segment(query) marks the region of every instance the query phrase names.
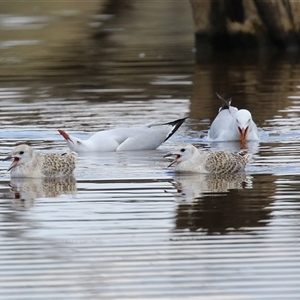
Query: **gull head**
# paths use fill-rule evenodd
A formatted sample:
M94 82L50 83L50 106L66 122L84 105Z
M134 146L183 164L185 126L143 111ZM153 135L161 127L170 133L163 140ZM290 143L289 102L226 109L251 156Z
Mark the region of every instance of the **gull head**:
M168 167L170 167L173 165L177 165L188 160L192 159L196 154L197 153L199 153L196 147L190 144L186 144L176 148L174 151L170 152L163 157L165 158L172 157L173 159L171 163Z
M9 171L14 168L23 164L25 164L32 160L34 153L33 149L29 146L25 144L22 144L18 146L3 160L8 160L12 159L13 160L8 170Z
M71 136L68 134L63 130L58 130L59 133L63 136L67 143L71 151L80 152L80 151L84 151L86 147L85 143L86 142L78 138Z
M245 144L250 127L252 119L251 113L247 110L245 109L241 109L236 113L235 117L238 131L239 132L242 144L243 145Z

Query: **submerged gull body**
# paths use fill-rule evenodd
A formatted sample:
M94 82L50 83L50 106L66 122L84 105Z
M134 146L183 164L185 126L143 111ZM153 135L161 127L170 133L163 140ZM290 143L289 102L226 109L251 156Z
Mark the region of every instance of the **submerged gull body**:
M246 141L258 141L259 137L258 130L256 125L252 119L252 115L248 110L244 109L239 110L235 107L231 106L231 99L226 100L218 94L216 95L222 100L223 104L219 110L218 114L212 123L210 128L208 132L208 139L212 141L241 141L243 147Z
M62 154L52 153L46 154L38 153L34 152L33 148L27 145L21 144L14 149L4 160L12 159L13 160L8 170L11 174L11 178L18 177L38 178L51 177L59 177L70 176L74 172L77 155L75 152L73 152Z
M179 147L173 151L164 156L167 157L175 157L169 167L174 165L175 171L188 172L202 173L223 174L236 173L244 170L246 166L250 161L253 155L243 152L235 153L223 151L203 151L199 152L197 148L190 144L186 144Z
M72 151L76 151L77 153L96 152L128 151L131 150L152 150L158 147L172 136L187 118L183 118L168 123L160 124L152 123L137 127L117 128L98 132L94 134L87 140L82 140L68 134L62 130L58 130L60 134L64 137L67 142L68 146Z

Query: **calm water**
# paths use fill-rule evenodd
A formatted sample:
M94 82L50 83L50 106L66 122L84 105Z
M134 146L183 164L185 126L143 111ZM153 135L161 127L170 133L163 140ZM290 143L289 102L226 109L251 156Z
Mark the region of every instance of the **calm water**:
M193 47L192 24L188 1L146 1L126 8L116 17L100 14L101 4L97 2L57 4L44 3L34 6L12 6L9 2L1 4L0 27L0 76L1 160L17 143L26 142L43 152L68 150L57 128L83 138L98 130L142 124L151 121L164 122L187 116L188 120L172 139L154 151L111 153L81 156L73 178L66 180L10 179L7 169L10 162L2 162L0 170L0 231L0 299L270 299L300 299L300 201L299 151L300 137L300 61L296 55L214 55L195 62ZM235 144L207 144L204 137L221 103L215 95L216 91L225 97L233 97L233 105L250 109L260 130L261 143L248 146L255 158L244 174L222 176L204 175L175 175L162 156L179 143L188 142L206 148L239 149ZM182 25L173 27L175 21Z

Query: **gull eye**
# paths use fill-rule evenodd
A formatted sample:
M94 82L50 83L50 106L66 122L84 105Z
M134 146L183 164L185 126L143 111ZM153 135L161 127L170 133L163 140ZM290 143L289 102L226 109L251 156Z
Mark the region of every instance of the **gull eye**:
M22 155L24 154L24 151L20 151L19 154Z
M185 150L187 149L183 148L179 151L181 152L185 152Z

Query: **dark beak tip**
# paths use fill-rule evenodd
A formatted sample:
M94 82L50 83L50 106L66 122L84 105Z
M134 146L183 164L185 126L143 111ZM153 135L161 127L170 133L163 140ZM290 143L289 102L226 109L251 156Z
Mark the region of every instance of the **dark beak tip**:
M173 156L177 155L171 152L168 153L163 156L164 158L171 157L175 157Z

